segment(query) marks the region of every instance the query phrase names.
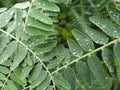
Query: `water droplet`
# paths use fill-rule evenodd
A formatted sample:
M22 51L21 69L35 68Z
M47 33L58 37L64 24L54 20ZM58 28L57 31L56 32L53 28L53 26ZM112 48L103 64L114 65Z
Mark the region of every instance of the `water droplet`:
M114 13L112 12L114 11L109 11L110 14Z
M32 46L30 43L29 47L31 48Z
M117 33L117 31L114 31L114 33Z
M7 23L9 20L6 20Z
M75 39L78 40L79 40L79 38Z
M45 4L42 5L45 6Z
M18 23L19 26L22 24Z
M29 22L27 25L30 26Z
M99 5L101 4L97 4L97 7L101 6Z
M40 54L43 54L43 52L40 52Z
M36 43L37 42L40 40L36 39Z
M100 22L97 22L97 25L100 25Z
M86 44L87 46L89 44L89 40L87 38L85 42Z
M107 27L103 25L103 28Z
M13 15L13 12L10 12L9 15Z
M76 52L73 52L73 55L76 55Z
M113 16L116 17L115 13Z
M115 30L114 32L116 36L118 36L118 32Z
M93 33L90 33L90 35L93 35Z
M41 5L39 2L38 5Z
M16 22L12 23L15 24L16 24Z

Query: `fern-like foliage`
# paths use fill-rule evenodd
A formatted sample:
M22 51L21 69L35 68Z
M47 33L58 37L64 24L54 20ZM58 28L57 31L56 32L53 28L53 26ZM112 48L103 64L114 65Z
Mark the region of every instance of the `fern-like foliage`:
M25 2L16 4L12 7L8 9L6 8L0 8L0 90L120 90L119 84L120 78L120 42L119 44L120 38L120 9L117 1L109 0L60 0L62 1L54 0L33 0ZM67 28L63 26L59 25L62 20L61 20L60 16L63 12L66 15L64 19L66 19L68 27ZM70 34L65 39L63 43L61 37L59 37L59 33L63 32L65 29L69 29L71 30L66 31ZM59 32L59 28L66 28L64 29ZM69 25L72 27L70 28Z

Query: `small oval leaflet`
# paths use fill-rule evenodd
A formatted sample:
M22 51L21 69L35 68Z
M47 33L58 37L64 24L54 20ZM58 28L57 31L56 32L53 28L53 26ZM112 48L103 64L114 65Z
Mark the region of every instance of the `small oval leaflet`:
M16 5L13 7L21 9L25 9L29 7L30 3L29 1L26 2L14 4Z

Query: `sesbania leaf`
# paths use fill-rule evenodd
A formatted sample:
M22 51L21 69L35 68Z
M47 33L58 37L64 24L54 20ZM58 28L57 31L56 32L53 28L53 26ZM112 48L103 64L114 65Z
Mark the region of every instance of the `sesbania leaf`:
M1 7L0 9L0 13L6 11L8 9L5 7Z
M115 62L114 64L114 58L113 54L111 50L107 48L104 48L102 51L102 57L104 62L108 68L108 69L112 76L113 75L114 77L115 69L115 65L114 67Z
M91 18L90 16L90 21L96 25L102 30L104 31L102 32L104 32L108 35L112 37L115 37L116 38L120 36L120 26L119 26L115 23L111 23L113 22L108 19L104 19L97 16L92 16Z
M77 79L75 72L73 71L75 70L69 67L67 68L63 71L63 75L65 79L69 82L71 86L71 90L77 90L77 82L76 77Z
M94 48L94 44L90 38L86 35L79 31L75 29L73 29L72 32L73 35L80 46L86 51L92 51Z
M81 61L77 63L75 69L77 73L76 73L78 77L78 80L84 82L83 85L85 82L85 86L86 84L89 88L90 87L92 83L91 82L90 70L89 69L86 63L87 62L83 62Z
M15 11L15 9L13 8L10 9L0 14L0 28L6 26L8 23L12 18Z
M63 62L61 61L65 58L61 56L60 58L60 56L56 58L52 60L51 60L47 66L48 69L52 69L56 67L61 63Z
M4 86L3 85L3 84L0 80L0 87Z
M97 0L89 0L92 1L94 5L98 7L102 5L105 0L99 0L101 1Z
M117 9L113 7L108 7L108 9L107 9L110 16L120 27L120 11Z
M89 27L86 27L85 30L86 34L96 43L99 44L106 44L108 42L108 38L107 35L106 35L103 33L93 29Z
M39 10L35 9L31 9L29 15L30 16L33 18L35 18L35 20L38 20L45 24L52 25L53 24L53 20L44 14L44 12L42 12ZM44 18L43 19L43 17L44 17Z
M98 58L96 57L98 56L93 55L89 57L88 58L87 62L89 67L91 71L95 77L97 81L102 88L105 88L106 86L105 72L104 71L102 66Z
M28 26L27 25L25 32L30 35L34 36L43 35L47 36L51 34L49 33L51 32L43 30L36 28Z
M32 27L40 29L40 30L51 31L53 30L53 27L49 25L43 23L33 18L29 17L28 20L28 21L27 25Z
M59 88L60 87L65 90L70 90L71 88L70 84L64 79L60 73L57 73L53 75L53 78L57 87Z
M83 50L82 49L76 41L71 39L67 39L68 45L70 49L70 53L71 52L73 56L78 57L79 57L83 54Z
M51 78L49 77L48 77L35 89L38 90L46 90L47 86L48 88L51 82Z
M11 80L24 87L25 86L27 85L27 80L25 79L21 80L23 79L20 78L21 72L19 68L16 68L11 74L10 76Z
M0 72L4 74L8 74L10 72L8 68L3 66L0 66Z
M120 64L120 43L118 43L114 44L114 46L113 51L116 58L117 58L118 64Z
M42 66L39 62L38 64L36 64L30 74L30 76L28 80L30 83L34 80L37 79L37 78L41 72L42 68Z
M50 50L56 46L57 43L58 42L54 40L54 41L47 42L43 44L37 45L39 46L34 47L34 49L37 55L41 55L45 53L50 51Z
M29 65L25 66L22 70L21 77L21 79L25 79L29 74L33 67L34 66L27 66Z
M43 70L42 70L38 77L34 80L33 81L32 83L31 81L31 88L34 88L41 84L46 78L47 76L47 72Z
M35 0L34 4L40 8L46 11L57 12L61 11L60 10L58 6L51 2L47 0Z
M13 81L9 80L7 81L7 85L9 89L7 90L18 90Z
M13 70L23 61L26 56L27 52L27 49L21 45L19 43L19 47L18 50L15 55L14 58L13 62L10 68L12 70Z
M6 80L6 76L4 74L0 73L0 79L1 81Z
M0 37L0 55L1 53L4 49L6 45L8 42L8 36L4 35L6 34L1 34Z
M15 8L24 9L28 8L30 4L30 2L28 1L26 2L18 3L14 5Z
M1 64L7 60L15 51L17 47L17 45L16 41L13 41L11 42L7 45L2 53L1 53L0 58L1 60L0 59L0 64Z

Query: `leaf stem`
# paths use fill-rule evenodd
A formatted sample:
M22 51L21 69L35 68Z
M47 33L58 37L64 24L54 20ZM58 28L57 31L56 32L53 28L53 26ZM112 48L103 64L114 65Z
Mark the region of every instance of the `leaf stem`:
M120 37L116 39L98 48L84 55L77 58L78 59L73 60L69 63L63 66L62 66L56 70L51 73L52 74L56 73L65 68L66 68L72 64L73 64L84 58L85 58L91 55L92 54L93 54L101 50L102 50L107 47L113 44L118 42L119 40L120 42Z

